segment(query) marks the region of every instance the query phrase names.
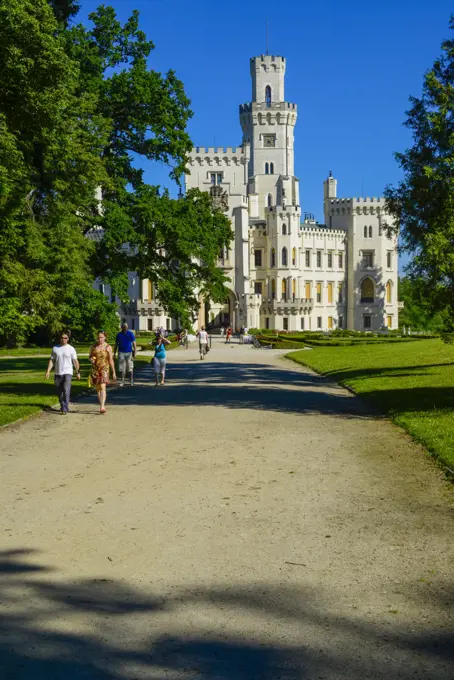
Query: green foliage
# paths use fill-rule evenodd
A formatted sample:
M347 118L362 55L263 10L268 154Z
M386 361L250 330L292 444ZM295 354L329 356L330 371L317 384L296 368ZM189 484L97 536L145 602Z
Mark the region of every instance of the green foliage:
M444 326L446 313L434 311L431 300L427 298L425 283L418 278L403 277L399 279L399 299L404 302L404 307L399 313L399 325L409 327L413 330L424 330L436 333L440 332Z
M122 26L111 7L101 6L91 16L91 28L73 23L79 4L76 0L10 0L0 6L0 222L0 341L12 344L25 341L28 335L41 327L50 337L72 319L81 333L81 298L88 300L93 318L84 317L89 329L108 323L110 311L95 304L90 282L100 275L123 300L127 297L127 271L135 271L154 280L159 299L167 311L187 324L198 304L195 288L216 300L224 298L224 277L215 266L219 250L229 244L232 236L228 220L222 214L213 210L208 196L193 192L179 202L142 181L141 159L168 163L171 176L180 180L192 144L185 130L191 112L182 84L171 70L163 76L148 66L153 45L140 29L137 11ZM94 226L102 227L104 236L100 242L86 238ZM102 210L98 201L101 188Z
M116 305L109 303L106 297L101 293L91 288L87 288L75 292L71 299L71 303L67 305L63 313L62 321L63 325L71 329L73 338L79 341L94 341L98 330L105 330L110 343L114 343L115 335L119 332L120 322L116 309Z
M400 226L403 246L414 255L409 268L410 277L417 279L433 311L445 311L444 322L446 330L454 330L454 99L454 39L442 42L442 53L433 66L425 75L421 99L412 97L406 125L413 133L413 147L395 155L405 178L395 187L388 187L385 192L388 210ZM454 30L454 17L451 17L450 28Z

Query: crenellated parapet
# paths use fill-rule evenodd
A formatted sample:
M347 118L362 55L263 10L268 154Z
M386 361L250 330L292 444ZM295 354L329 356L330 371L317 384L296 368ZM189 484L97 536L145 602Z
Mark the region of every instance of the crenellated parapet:
M351 215L374 214L378 215L386 213L386 201L384 197L353 197L351 198L339 198L329 199L328 204L328 214L333 216L336 215Z
M243 165L248 161L249 153L249 149L248 145L234 147L193 147L189 155L188 161L189 165L196 166L209 166L218 167L236 165Z

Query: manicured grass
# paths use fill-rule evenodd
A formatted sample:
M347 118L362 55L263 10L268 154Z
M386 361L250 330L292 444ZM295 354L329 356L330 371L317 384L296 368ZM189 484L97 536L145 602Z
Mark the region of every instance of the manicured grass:
M353 347L318 347L312 350L293 352L286 356L294 361L306 365L338 382L351 387L356 393L393 419L395 423L403 427L417 440L424 444L439 461L454 471L454 346L445 345L440 339L416 341L408 344L372 345Z
M52 347L33 347L29 348L25 347L10 349L0 347L0 357L17 357L38 356L50 358ZM74 345L78 354L88 354L90 350L91 345L87 343L87 344Z
M45 374L49 358L34 357L32 358L16 358L10 359L0 358L0 427L24 417L25 418L53 405L58 402L55 392L53 381L53 372L49 380L45 380ZM75 397L88 389L87 384L90 365L87 358L82 358L80 362L81 366L81 381L73 379L71 395ZM136 359L136 367L150 361L150 357L145 357L138 355Z

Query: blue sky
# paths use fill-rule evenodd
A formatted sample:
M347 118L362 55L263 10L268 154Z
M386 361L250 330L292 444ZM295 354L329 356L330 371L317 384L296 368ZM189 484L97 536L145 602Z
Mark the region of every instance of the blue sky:
M381 195L386 184L396 182L400 175L392 154L409 146L410 138L403 124L410 94L419 96L424 73L439 54L442 40L447 37L449 16L454 10L452 0L384 0L377 2L326 0L319 2L296 0L284 3L268 0L229 0L225 3L206 0L110 0L120 20L124 21L135 7L141 14L141 27L157 46L150 58L150 66L161 73L173 68L183 82L194 113L188 129L195 146L231 146L241 143L241 130L238 118L238 105L250 100L249 57L265 52L265 26L268 19L270 52L287 58L286 99L298 104L299 116L295 132L295 171L300 180L302 210L322 219L322 182L330 169L337 178L339 196ZM172 187L165 168L150 164L146 174L147 182ZM97 0L83 0L79 19L86 21L88 14L100 4Z

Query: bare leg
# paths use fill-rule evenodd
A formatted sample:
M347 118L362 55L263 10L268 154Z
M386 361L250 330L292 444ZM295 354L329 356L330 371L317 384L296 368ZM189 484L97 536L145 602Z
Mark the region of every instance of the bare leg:
M100 413L105 413L106 391L106 384L102 384L96 387L99 388L98 393L98 398L100 405Z

